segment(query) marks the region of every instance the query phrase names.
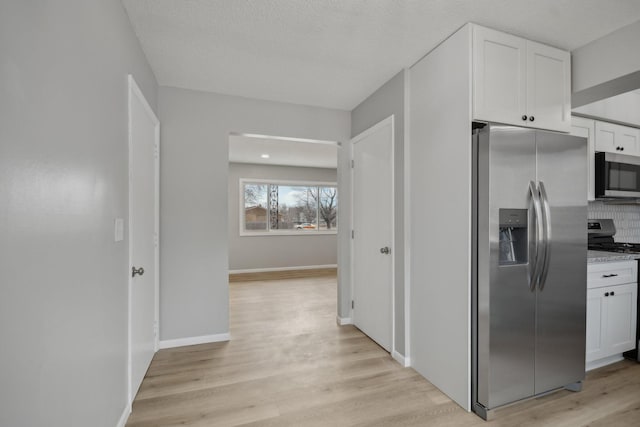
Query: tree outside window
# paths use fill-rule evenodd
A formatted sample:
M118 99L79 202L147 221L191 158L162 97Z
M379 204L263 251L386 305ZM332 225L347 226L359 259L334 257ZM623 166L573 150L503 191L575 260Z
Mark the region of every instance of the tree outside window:
M253 231L275 232L283 230L289 230L301 233L311 233L319 231L337 231L338 192L336 186L326 185L297 185L287 184L243 182L242 186L244 217L244 231Z

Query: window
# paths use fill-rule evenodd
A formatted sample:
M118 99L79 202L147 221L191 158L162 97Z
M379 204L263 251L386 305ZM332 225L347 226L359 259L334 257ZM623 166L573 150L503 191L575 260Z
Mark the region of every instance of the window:
M241 235L292 234L325 234L337 232L337 216L338 200L337 187L335 183L269 182L265 181L240 179L241 202Z

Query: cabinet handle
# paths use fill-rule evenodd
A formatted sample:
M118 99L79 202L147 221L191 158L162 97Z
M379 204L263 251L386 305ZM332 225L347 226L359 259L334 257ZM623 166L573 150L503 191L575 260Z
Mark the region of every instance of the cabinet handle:
M609 296L609 292L605 292L604 296L607 297Z
M604 278L609 278L618 276L618 274L614 274L616 273L612 274L607 274L601 276Z
M137 269L136 269L134 265L132 268L132 277L134 277L137 275L143 275L144 273L144 269L145 268L141 267Z
M611 296L614 296L615 294L614 290L613 292L612 290L610 293Z
M523 121L526 121L528 117L526 116L528 115L523 115L522 118Z
M624 151L624 147L622 147L621 146L620 151Z
M534 116L530 116L529 119L532 123L534 120Z

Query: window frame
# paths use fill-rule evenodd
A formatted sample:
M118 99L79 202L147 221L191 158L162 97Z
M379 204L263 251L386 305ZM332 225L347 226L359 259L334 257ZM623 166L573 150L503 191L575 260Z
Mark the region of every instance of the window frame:
M337 227L332 230L322 230L318 229L314 231L288 230L273 230L269 229L270 223L270 216L269 199L267 196L267 228L265 231L245 230L245 209L244 190L245 184L254 184L275 185L305 187L335 187L338 192L338 202L339 200L339 191L337 182L322 181L286 180L277 179L239 178L239 234L241 237L272 236L303 236L326 235L337 235ZM319 228L320 217L319 210L319 200L316 208L318 221L317 227Z

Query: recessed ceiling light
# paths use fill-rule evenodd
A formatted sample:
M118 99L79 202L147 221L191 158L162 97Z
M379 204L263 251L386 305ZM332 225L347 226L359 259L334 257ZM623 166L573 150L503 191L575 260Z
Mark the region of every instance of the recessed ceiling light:
M261 154L261 158L266 159L267 159L271 156L268 154Z

